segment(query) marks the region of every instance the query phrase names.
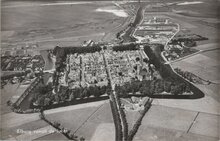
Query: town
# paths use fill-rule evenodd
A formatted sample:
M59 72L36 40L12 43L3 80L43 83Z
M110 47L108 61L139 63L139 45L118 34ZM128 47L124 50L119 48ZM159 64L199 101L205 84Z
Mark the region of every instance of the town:
M47 37L47 33L34 33L34 28L27 40L36 34L38 42L27 42L21 38L22 45L11 44L9 48L3 48L1 52L1 88L3 95L2 110L5 128L3 138L8 140L54 140L57 136L58 140L92 141L101 140L130 141L143 140L173 140L170 134L174 134L176 140L181 140L182 132L184 132L183 140L199 140L202 136L207 137L203 141L210 141L217 138L216 134L202 131L200 115L204 118L203 114L210 114L210 96L206 96L210 87L214 89L220 84L215 77L210 78L207 74L212 74L210 69L204 77L202 70L207 70L206 65L215 68L215 62L203 64L198 58L190 59L198 55L204 60L208 58L205 53L220 49L209 44L214 40L211 36L206 36L196 31L193 25L196 21L183 21L178 13L166 7L185 5L179 2L175 3L146 2L138 1L138 2L84 3L79 5L87 9L97 6L109 5L104 8L93 11L110 13L109 9L113 8L113 12L119 10L115 15L104 20L102 15L93 21L85 24L89 29L78 28L84 26L83 22L68 27L75 32L64 29L65 24L55 29L48 30L53 37ZM57 7L67 6L72 10L73 5L56 3ZM39 4L40 8L54 6L54 2L50 4ZM164 130L168 135L163 137L159 135ZM24 133L15 133L14 128ZM193 67L198 67L200 63L204 65L198 69ZM25 132L26 127L30 128L30 132ZM119 13L122 17L113 18ZM116 26L110 28L109 22ZM96 30L94 34L90 34L91 30ZM211 45L208 49L202 45ZM218 113L211 111L215 115L219 117ZM103 20L101 24L95 22ZM74 42L81 42L75 46ZM34 133L33 137L27 133ZM74 34L79 37L70 37ZM89 34L85 36L80 34ZM198 62L189 64L194 61Z

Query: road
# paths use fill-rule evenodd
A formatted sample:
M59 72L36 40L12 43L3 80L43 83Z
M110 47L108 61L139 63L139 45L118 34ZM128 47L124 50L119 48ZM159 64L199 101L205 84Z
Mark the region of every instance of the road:
M120 118L114 120L115 128L116 140L119 140L126 141L128 137L128 126L126 121L126 117L125 117L122 112L124 111L121 109L120 99L115 91L115 86L112 80L112 79L108 63L105 56L104 51L101 52L103 52L102 54L105 65L106 71L110 86L111 86L111 91L109 96L110 100L111 101L113 105L112 109L113 115L115 114L119 116L119 117ZM138 24L142 21L144 13L145 7L146 6L140 6L138 10L134 21L133 26L131 26L125 31L125 35L123 37L124 42L130 42L132 39L131 35L132 33L135 29ZM116 125L118 124L117 122L119 121L120 126ZM122 133L122 138L121 136ZM115 117L117 118L117 116ZM121 129L120 127L121 125ZM115 121L116 120L118 121Z
M119 115L119 119L114 119L115 128L115 132L116 140L120 140L119 141L123 140L124 137L120 138L120 134L124 135L123 133L124 129L124 125L122 121L122 117L120 111L120 106L118 102L118 98L115 93L114 88L114 84L112 83L112 79L110 71L108 64L108 62L106 58L103 49L102 51L102 55L104 62L105 66L108 79L109 83L111 87L111 91L109 95L110 102L112 102L113 106L112 108L112 106L111 106L113 117L116 113L116 115ZM120 125L116 125L119 123L117 123L119 120L120 124ZM121 124L122 128L123 129L118 128L120 127ZM113 107L117 107L115 108L117 109L113 108Z

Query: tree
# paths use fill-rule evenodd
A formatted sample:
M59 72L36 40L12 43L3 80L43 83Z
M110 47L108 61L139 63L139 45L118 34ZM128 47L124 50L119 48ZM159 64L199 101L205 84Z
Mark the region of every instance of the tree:
M80 94L80 97L81 99L87 96L87 88L84 88Z
M120 36L120 32L116 33L116 38L119 38Z
M121 86L120 88L119 86L119 93L118 91L119 95L121 95L122 97L126 97L127 95L126 91L126 87L125 86Z
M69 95L69 100L71 101L75 99L75 97L74 92L70 92L72 93Z
M94 86L92 90L94 91L92 92L95 97L100 97L101 94L100 91L97 86Z
M140 86L140 82L136 81L131 83L133 84L131 85L132 89L132 93L134 94L139 91Z
M48 86L43 86L39 87L39 93L43 95L44 95L51 91L52 90L52 86L50 85L46 85Z
M172 94L177 95L182 94L182 87L180 83L179 85L173 86L171 88L171 92Z
M55 128L59 128L61 124L56 121L54 121L53 125Z
M51 104L51 99L49 98L45 98L44 101L44 106L47 106Z
M189 84L187 84L185 88L185 92L190 93L188 92L192 92L191 91Z
M150 90L150 86L148 84L147 86L143 86L140 88L140 92L145 95L150 95L151 94Z
M81 88L75 88L77 89L73 90L74 95L76 98L80 98L81 90Z
M165 81L164 84L164 91L168 92L168 94L171 90L171 82Z
M155 93L160 93L164 91L164 81L160 79L156 81L155 88Z
M60 102L60 98L57 93L54 98L55 98L55 102L59 103Z
M101 95L105 94L107 89L107 85L106 87L105 85L101 87L100 90Z
M149 88L149 94L152 95L155 93L155 80L153 80L150 84L150 88L149 86L150 90Z
M39 96L37 100L38 105L40 106L44 106L44 98L46 97L42 96Z
M80 141L85 141L85 138L84 137L80 137Z
M128 82L124 84L126 90L126 94L127 93L133 92L132 91L131 83Z

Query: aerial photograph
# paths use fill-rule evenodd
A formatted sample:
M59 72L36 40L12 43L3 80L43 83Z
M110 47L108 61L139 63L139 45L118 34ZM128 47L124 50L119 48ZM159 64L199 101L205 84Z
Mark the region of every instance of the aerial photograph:
M79 141L220 141L220 0L85 0L1 0L1 45L1 62L0 125L0 141L64 141L68 140Z

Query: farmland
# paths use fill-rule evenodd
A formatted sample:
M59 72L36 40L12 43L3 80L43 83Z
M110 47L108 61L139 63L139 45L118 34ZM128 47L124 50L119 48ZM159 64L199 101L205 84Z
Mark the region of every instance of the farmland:
M117 8L113 3L109 2L98 2L90 3L69 4L45 6L40 6L45 3L37 2L33 6L15 7L10 3L6 3L2 10L2 47L21 46L27 43L37 43L42 49L51 48L57 45L65 46L72 45L80 45L84 41L90 39L97 41L100 41L104 35L112 31L114 28L119 26L125 22L126 18L116 16L110 13L100 12L96 12L96 9L108 7ZM110 35L112 36L108 35L108 40L114 39L114 32ZM28 3L25 4L21 2L16 2L20 5L28 5ZM60 11L62 12L55 12Z

